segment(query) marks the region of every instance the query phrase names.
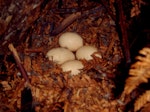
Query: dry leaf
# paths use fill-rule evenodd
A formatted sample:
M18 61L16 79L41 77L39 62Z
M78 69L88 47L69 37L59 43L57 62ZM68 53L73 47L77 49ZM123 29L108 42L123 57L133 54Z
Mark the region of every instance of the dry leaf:
M1 82L0 82L2 85L5 91L10 90L12 89L11 85L9 85L8 81L3 81Z
M150 90L147 91L142 95L138 98L134 104L134 112L136 112L142 108L140 107L143 107L146 103L150 101ZM147 110L147 112L148 112L148 111Z
M133 6L131 9L130 16L131 17L137 16L142 12L140 11L141 5L145 5L146 3L142 0L132 0L132 2L131 2Z
M124 91L123 93L128 94L130 94L136 87L142 83L146 83L148 82L148 78L150 78L150 65L149 67L150 63L150 49L148 48L144 48L138 52L144 56L137 56L136 58L138 61L131 66L129 72L130 77L128 78L127 78L125 86Z

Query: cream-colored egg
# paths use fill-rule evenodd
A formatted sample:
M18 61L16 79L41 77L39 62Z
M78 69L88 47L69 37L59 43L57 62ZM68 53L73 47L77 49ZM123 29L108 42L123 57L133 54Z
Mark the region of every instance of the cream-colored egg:
M78 75L81 71L79 70L83 69L84 65L83 67L82 61L81 63L79 60L71 60L73 61L68 61L62 64L61 67L64 73L65 72L69 72L70 70L71 75Z
M62 47L64 47L72 51L75 51L79 48L83 46L83 41L82 37L78 34L74 32L67 32L65 33L64 33L60 36L59 41L59 45Z
M61 64L65 62L70 60L74 60L75 59L75 55L69 50L65 48L60 48L62 47L58 48L54 48L48 51L46 55L47 58L48 56L49 60L56 62L57 64Z
M85 46L84 46L80 48L76 51L76 55L77 59L83 59L87 60L91 60L94 58L92 57L93 53L94 53L98 52L97 48L93 46L87 46L89 45ZM96 57L102 58L101 54L95 54Z

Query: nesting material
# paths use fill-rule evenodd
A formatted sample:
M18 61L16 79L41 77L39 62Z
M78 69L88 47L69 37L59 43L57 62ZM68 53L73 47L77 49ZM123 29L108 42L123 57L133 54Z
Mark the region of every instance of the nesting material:
M26 99L26 95L25 97L21 95L23 90L25 86L25 80L20 77L16 77L16 73L20 72L18 68L15 66L15 63L8 59L11 54L6 54L6 56L2 56L0 60L3 68L7 67L6 71L2 69L1 73L1 77L0 84L2 85L0 95L0 112L10 111L17 112L32 106L31 103L36 101L35 108L35 112L106 112L112 112L125 111L126 105L122 105L114 96L114 92L113 91L116 87L114 80L116 76L117 70L116 68L123 58L122 51L120 44L120 40L116 31L115 23L107 12L105 7L102 4L86 0L83 2L77 2L77 0L63 0L63 5L59 4L63 8L68 10L55 10L55 7L58 7L58 3L56 0L52 0L48 2L44 2L44 8L43 6L43 2L32 1L29 5L28 0L23 0L25 1L18 4L25 7L15 7L12 13L8 12L8 13L2 9L2 12L6 14L15 14L17 9L22 13L17 13L18 17L22 18L24 19L16 19L10 22L6 21L4 24L8 30L2 33L2 40L6 37L8 37L7 40L11 42L15 42L16 38L20 38L20 42L23 44L17 44L17 50L21 57L23 56L21 61L30 63L23 63L25 66L30 68L29 70L25 68L27 72L32 74L28 76L31 83L27 84L31 90L32 94L32 102L24 105L22 104L21 99ZM92 57L95 59L88 61L82 60L84 67L82 70L78 69L80 74L71 76L71 70L67 72L63 73L61 67L64 61L60 61L61 57L65 56L64 58L69 57L62 49L57 53L56 47L62 45L58 45L60 36L58 37L60 33L66 31L72 31L79 32L82 36L84 42L81 41L81 46L83 42L84 43L94 46L101 45L97 48L98 52L91 55L98 55L99 50L103 56L103 59ZM16 35L14 39L12 36L16 33L11 29L14 29L14 25L18 26L21 35ZM16 5L15 2L10 3L11 7L4 2L2 6L5 9L12 8L12 5ZM76 16L78 8L82 8L83 12L80 17ZM81 49L76 46L78 44L73 39L73 45L77 48L72 51L77 53L76 49ZM47 61L43 55L47 52L47 57L52 61ZM2 44L6 42L5 46L7 47L7 43L6 41L1 41ZM5 21L8 17L2 17ZM65 46L62 48L67 48L67 53L69 48ZM55 49L55 53L51 53ZM74 55L71 59L75 59ZM71 11L74 9L75 13ZM83 54L86 53L84 49ZM7 26L9 22L9 28ZM69 53L69 54L73 55L73 53ZM55 27L53 30L53 25ZM69 39L67 37L67 42ZM30 44L33 46L28 46ZM107 6L107 4L103 3ZM27 9L27 7L31 7ZM7 32L10 30L11 32ZM50 50L49 52L46 51ZM4 82L1 81L8 81Z
M77 60L71 60L73 61L68 61L63 64L62 63L61 69L62 67L63 72L69 72L70 70L71 75L78 75L81 71L79 70L83 69L84 66L83 66L82 62L81 62Z
M78 34L74 32L67 32L65 33L64 33L60 36L59 41L59 45L62 47L64 47L72 51L75 51L79 48L83 46L83 41L82 37Z
M92 55L96 56L97 57L102 58L101 54L96 54L94 55L94 53L98 52L97 48L93 46L84 46L80 48L79 48L76 53L77 60L78 59L92 60L93 59Z
M70 60L74 60L75 58L74 54L72 52L65 48L60 48L62 47L58 48L54 48L48 51L46 55L50 61L56 62L57 64L61 64L65 62Z

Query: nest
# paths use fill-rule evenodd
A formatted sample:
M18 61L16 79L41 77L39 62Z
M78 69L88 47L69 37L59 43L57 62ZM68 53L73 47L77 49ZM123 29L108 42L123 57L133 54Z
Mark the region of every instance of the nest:
M106 10L101 4L93 2L88 1L83 3L80 7L83 9L82 13L77 13L78 9L75 8L78 4L74 1L71 5L63 5L66 9L64 14L62 10L56 10L57 3L53 1L53 3L49 11L50 4L46 5L42 13L39 13L39 9L35 8L35 15L27 15L28 18L24 24L26 26L24 30L30 28L28 33L23 32L20 34L20 38L24 40L24 42L20 44L16 47L25 69L27 72L30 83L25 83L25 79L20 76L20 72L16 64L12 61L8 61L10 55L8 52L3 61L7 69L7 73L6 71L2 73L3 75L7 74L7 78L1 81L1 88L0 103L1 111L19 111L24 110L27 106L21 104L22 97L21 95L24 88L30 89L32 94L32 102L28 105L32 105L36 112L62 112L60 111L69 112L116 112L121 110L121 106L119 102L115 99L114 94L112 91L115 87L114 81L112 80L115 76L116 67L120 62L123 57L119 38L115 28L116 26L114 20L108 15ZM79 75L74 76L70 76L70 73L64 73L58 65L53 62L49 61L45 56L47 51L52 48L58 47L58 39L62 32L72 31L76 32L81 35L84 40L84 45L92 45L98 48L98 50L102 55L102 59L95 57L90 61L81 60L85 67ZM33 24L31 17L35 17L32 19L38 19ZM29 11L24 9L22 13L26 13ZM65 4L71 3L67 0ZM55 28L53 31L53 24L55 24ZM74 7L74 10L70 8L70 7ZM23 39L24 35L27 37ZM72 13L75 10L76 13ZM7 42L2 41L6 44ZM10 38L11 41L11 35Z

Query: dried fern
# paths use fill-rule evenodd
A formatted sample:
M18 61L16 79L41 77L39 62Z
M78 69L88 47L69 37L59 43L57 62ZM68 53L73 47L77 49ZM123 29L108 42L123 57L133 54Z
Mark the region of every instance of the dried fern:
M130 94L136 87L142 83L146 83L148 82L148 78L150 78L150 48L144 48L138 52L142 55L141 56L137 56L137 58L136 56L137 62L132 65L129 71L129 73L130 77L126 80L126 82L124 90L124 92L122 93L126 94Z
M146 91L143 95L138 98L134 104L134 111L136 112L137 111L142 107L149 101L150 101L150 90Z
M148 78L150 78L150 48L144 48L138 52L142 55L136 57L137 61L137 62L133 64L130 68L129 73L130 77L128 78L127 78L124 90L122 94L122 98L126 95L130 94L134 89L142 83L146 83L148 82ZM143 95L138 98L140 99L137 99L134 105L134 110L135 112L137 111L147 103L147 101L150 101L150 90L148 91L146 91Z

